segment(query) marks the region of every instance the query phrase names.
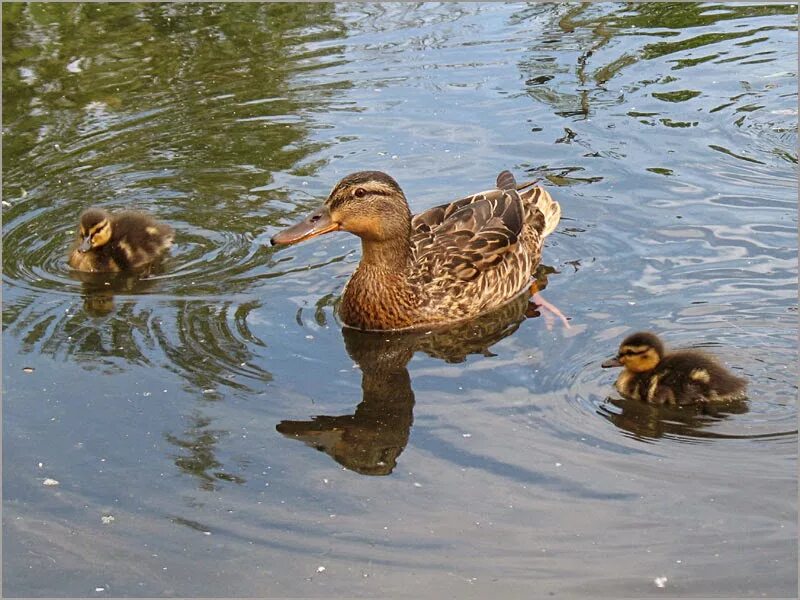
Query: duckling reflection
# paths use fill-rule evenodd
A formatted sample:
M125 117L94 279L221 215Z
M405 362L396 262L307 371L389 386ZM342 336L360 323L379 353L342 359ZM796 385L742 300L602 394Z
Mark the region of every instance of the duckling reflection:
M619 428L632 433L635 438L643 440L660 438L664 436L678 436L690 438L721 438L730 436L709 430L716 424L735 414L743 414L749 411L745 400L736 399L725 402L709 403L699 403L681 406L671 405L654 405L632 398L615 398L609 397L604 404L599 407L597 412Z
M463 362L469 354L491 355L489 347L515 332L532 308L529 302L530 294L526 293L500 308L475 319L428 334L424 331L410 333L364 332L346 327L342 329L347 353L361 368L363 398L353 414L337 416L317 416L307 421L283 421L275 427L280 433L297 439L327 454L344 467L364 475L387 475L391 473L408 441L412 424L415 398L407 365L414 353L419 350L448 362ZM541 271L539 289L543 289L547 272Z
M84 301L84 308L89 315L96 317L105 316L113 312L115 307L114 296L119 293L127 294L144 292L153 288L157 280L148 277L161 271L158 265L149 265L144 271L136 272L94 273L74 270L70 272L70 277L82 282L82 297Z

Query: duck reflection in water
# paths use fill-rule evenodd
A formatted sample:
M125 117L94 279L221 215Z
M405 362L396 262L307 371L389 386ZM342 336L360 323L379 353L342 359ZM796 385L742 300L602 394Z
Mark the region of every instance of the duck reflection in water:
M746 400L736 399L724 402L695 404L679 406L669 405L654 405L635 399L622 397L618 398L609 397L597 410L599 414L621 429L630 432L636 440L659 439L665 436L693 438L726 438L735 436L713 431L713 426L735 414L743 414L749 412Z
M331 456L334 460L346 468L364 475L387 475L391 473L408 441L412 424L415 399L407 366L415 351L422 351L433 357L453 363L463 362L470 353L492 356L489 347L513 333L527 317L540 315L526 292L504 306L471 320L431 332L424 329L411 333L363 332L347 327L342 328L347 353L359 366L362 373L362 400L353 414L337 416L320 415L308 420L284 420L277 425L277 430ZM537 272L537 287L544 290L547 274L554 269L542 266Z

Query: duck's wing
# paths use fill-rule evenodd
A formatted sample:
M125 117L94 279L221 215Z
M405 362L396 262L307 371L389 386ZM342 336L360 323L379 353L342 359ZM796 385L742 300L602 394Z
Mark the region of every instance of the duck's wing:
M453 278L463 281L471 281L510 258L516 252L524 221L522 201L514 188L490 190L426 212L417 216L412 239L417 263L424 280Z
M498 175L496 189L486 190L452 202L433 207L412 217L412 232L428 232L437 227L461 209L476 202L486 199L492 199L501 195L506 191L515 189L522 190L536 182L528 182L518 186L511 171L504 170Z

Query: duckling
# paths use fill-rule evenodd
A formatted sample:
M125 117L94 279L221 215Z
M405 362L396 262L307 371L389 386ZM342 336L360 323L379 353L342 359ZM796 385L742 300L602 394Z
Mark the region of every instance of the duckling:
M170 226L158 222L145 213L129 211L111 214L101 208L89 208L81 214L80 218L78 238L70 250L68 262L73 269L86 272L114 272L135 270L156 261L172 244L174 233Z
M624 396L654 404L664 404L683 405L696 403L738 401L745 398L746 381L733 375L712 356L696 350L678 350L666 353L662 342L655 334L647 332L637 332L624 339L616 356L602 363L603 368L623 366L624 370L615 382L616 389Z

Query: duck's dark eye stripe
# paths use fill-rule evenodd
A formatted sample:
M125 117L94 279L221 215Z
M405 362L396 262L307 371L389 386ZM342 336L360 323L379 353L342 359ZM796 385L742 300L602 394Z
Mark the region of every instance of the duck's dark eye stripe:
M391 192L379 187L367 190L366 188L360 187L346 192L346 188L339 188L332 195L333 199L329 206L330 210L336 208L346 203L354 198L362 198L368 194L371 196L389 196Z
M628 350L623 352L619 355L624 356L636 356L645 354L648 350L635 351L631 350Z

